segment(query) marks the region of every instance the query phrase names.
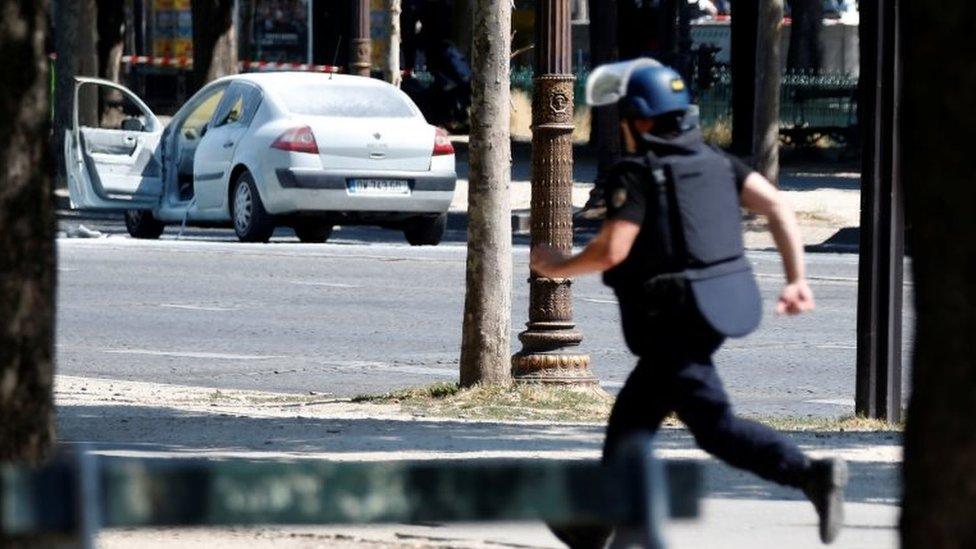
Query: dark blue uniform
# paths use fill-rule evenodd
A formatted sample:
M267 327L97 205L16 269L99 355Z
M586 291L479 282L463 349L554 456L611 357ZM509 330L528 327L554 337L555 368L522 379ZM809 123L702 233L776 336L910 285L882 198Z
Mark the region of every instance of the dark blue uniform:
M803 487L811 464L795 444L766 426L735 417L711 356L729 335L744 335L758 324L758 295L747 260L736 249L741 250L741 224L737 198L750 171L742 162L709 149L701 140L700 133L693 132L669 141L648 144L650 154L667 167L653 171L642 156L628 159L611 171L606 182L607 220L627 220L641 225L641 230L626 261L604 274L604 282L615 290L620 306L626 343L640 359L617 398L609 422L604 450L605 459L611 457L619 443L635 431L655 432L664 418L673 411L691 431L700 447L733 466L751 471L764 478L788 486ZM707 273L717 269L734 275L720 277L723 282L695 287L688 273ZM675 197L696 184L700 187L698 194L687 198L705 204L691 211L675 212L681 200ZM726 194L725 203L712 199Z

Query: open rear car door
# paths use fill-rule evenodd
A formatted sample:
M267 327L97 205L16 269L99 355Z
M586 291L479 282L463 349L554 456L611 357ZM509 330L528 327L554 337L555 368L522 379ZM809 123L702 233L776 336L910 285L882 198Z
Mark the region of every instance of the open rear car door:
M95 78L77 77L75 87L75 97L71 127L66 130L64 155L71 206L76 209L122 210L132 209L152 209L158 205L163 189L159 147L163 126L142 100L126 88L110 81Z

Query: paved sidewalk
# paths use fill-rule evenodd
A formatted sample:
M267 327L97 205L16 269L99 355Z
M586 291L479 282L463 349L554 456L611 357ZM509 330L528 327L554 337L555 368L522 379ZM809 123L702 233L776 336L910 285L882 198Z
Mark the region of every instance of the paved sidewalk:
M299 396L251 391L228 391L137 382L57 376L58 436L67 443L88 442L104 455L225 458L367 460L505 457L524 459L596 459L602 439L602 425L473 421L415 417L403 414L396 406L352 403L311 394ZM700 520L671 525L672 547L818 547L814 510L797 492L766 483L715 461L697 449L691 436L683 429L664 429L657 443L661 457L701 460L704 466L706 499ZM559 547L541 523L479 525L395 525L360 527L289 527L103 531L99 538L99 547L288 547ZM851 462L852 480L848 495L848 528L835 547L896 547L896 504L899 493L900 435L892 432L800 432L790 434L804 449L816 455L841 455Z

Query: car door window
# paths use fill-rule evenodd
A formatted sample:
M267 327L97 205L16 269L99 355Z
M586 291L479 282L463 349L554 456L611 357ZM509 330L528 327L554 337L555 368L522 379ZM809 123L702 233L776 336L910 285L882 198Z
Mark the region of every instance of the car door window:
M249 124L254 115L258 103L260 99L260 92L255 88L243 83L233 83L229 89L215 115L212 127L219 127L232 124L238 124L245 127Z
M203 132L203 129L212 118L226 91L226 88L219 88L206 97L202 98L198 104L194 106L190 112L180 125L179 131L180 135L189 140L196 140L200 138Z

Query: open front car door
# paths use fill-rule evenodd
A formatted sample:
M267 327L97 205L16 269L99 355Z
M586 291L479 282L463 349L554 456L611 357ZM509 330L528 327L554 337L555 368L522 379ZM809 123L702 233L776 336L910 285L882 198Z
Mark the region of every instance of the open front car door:
M163 126L145 104L127 88L106 80L78 76L75 86L75 98L71 128L66 130L64 154L71 206L76 209L100 209L104 210L151 209L158 204L163 189L159 147Z

